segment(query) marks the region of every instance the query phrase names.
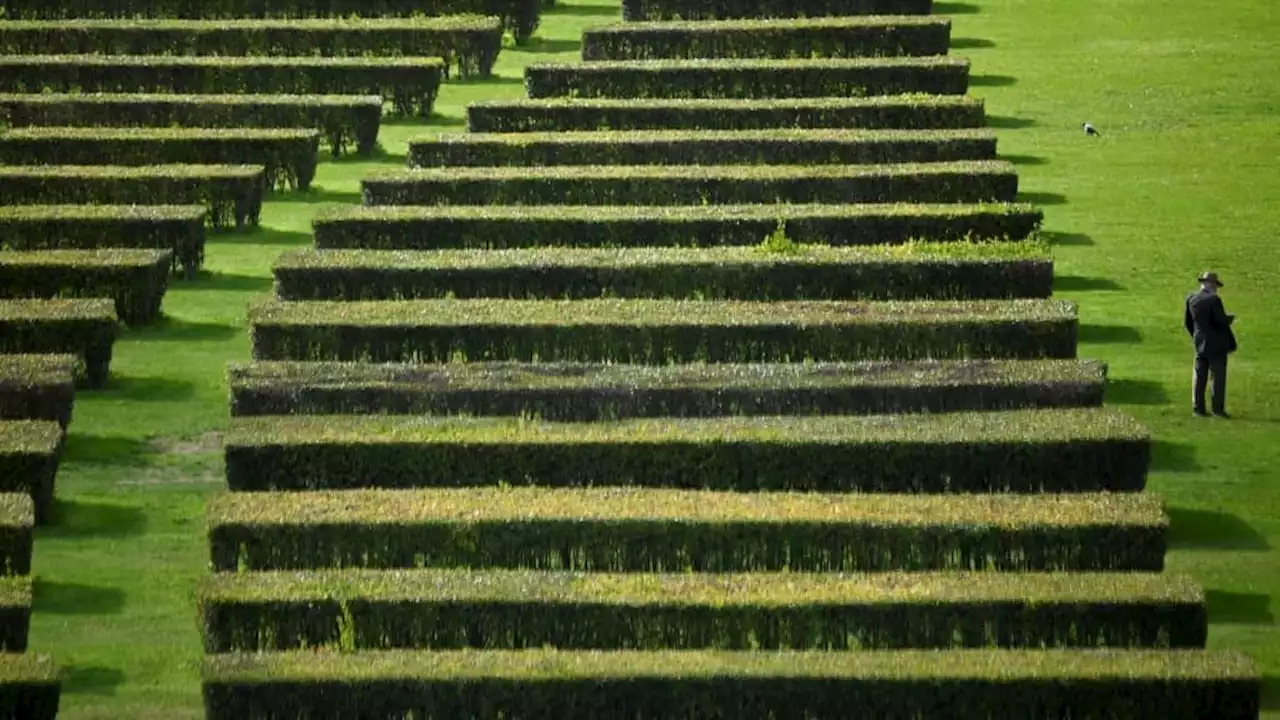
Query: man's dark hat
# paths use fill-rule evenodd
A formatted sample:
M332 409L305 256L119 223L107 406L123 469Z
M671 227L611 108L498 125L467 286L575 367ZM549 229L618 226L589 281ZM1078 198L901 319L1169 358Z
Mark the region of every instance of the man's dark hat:
M1197 279L1200 282L1208 282L1222 288L1225 285L1219 280L1218 273L1206 271L1200 275Z

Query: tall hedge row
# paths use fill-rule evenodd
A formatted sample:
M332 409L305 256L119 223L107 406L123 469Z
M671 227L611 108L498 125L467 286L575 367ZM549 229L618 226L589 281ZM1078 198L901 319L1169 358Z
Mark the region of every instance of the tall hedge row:
M741 18L783 18L873 15L930 15L933 11L933 0L622 0L623 19L629 21L652 20L713 20Z
M167 250L172 252L172 270L182 269L187 278L192 278L202 265L204 254L206 208L200 205L21 205L0 208L0 248L10 250L85 250L124 248Z
M336 158L353 144L360 155L374 152L384 104L380 96L314 95L258 95L86 94L67 94L0 94L0 113L7 113L12 126L114 127L287 128L314 128L320 131Z
M589 61L614 60L792 58L843 58L947 55L950 46L951 22L947 17L897 16L845 17L792 20L734 21L632 22L589 28L583 33L583 58Z
M55 479L65 444L65 434L59 423L40 420L0 420L0 493L20 493L28 495L32 500L35 523L41 524L47 521L54 497ZM0 301L0 312L3 312L4 303ZM6 329L0 322L0 330Z
M112 298L118 318L130 325L146 325L159 317L172 263L172 252L167 250L116 250L51 250L0 253L0 298Z
M260 165L153 165L149 166L0 166L0 182L3 186L5 203L16 205L206 205L207 219L214 229L258 225L266 185L264 167Z
M55 421L65 430L70 423L74 406L76 357L68 354L0 354L0 420L14 420L25 419Z
M373 173L361 180L365 205L517 205L540 204L581 205L666 205L832 203L967 203L1014 202L1018 192L1017 168L1005 161L960 161L944 163L877 165L761 166L739 165L507 167L397 170Z
M934 242L957 241L1021 240L1034 234L1043 220L1043 211L1026 204L903 204L636 206L350 206L321 209L312 221L316 248L325 249L422 250L453 248L493 249L545 247L709 247L757 245L783 222L786 236L795 242L839 246L902 244L921 237Z
M963 58L933 57L797 60L682 60L555 63L533 63L525 68L525 86L530 98L564 97L583 98L646 98L682 99L705 98L761 99L887 95L918 93L961 96L969 90L969 60Z
M318 94L379 95L391 102L394 110L399 114L425 116L431 114L446 65L438 58L406 57L247 57L65 55L0 55L0 91L22 93L64 92L153 93L197 94L206 93Z
M607 487L564 489L533 487L467 489L317 491L305 493L225 493L210 500L207 529L211 564L215 571L356 568L468 567L623 572L858 572L946 570L992 572L1045 571L1162 571L1169 523L1160 498L1144 493L902 495L695 491Z
M887 96L843 98L800 98L765 100L740 100L706 99L673 100L655 99L633 100L612 98L488 100L469 104L466 111L468 131L497 133L614 130L755 130L781 128L936 129L980 128L986 124L983 99L963 95Z
M840 492L1020 492L1141 491L1151 453L1148 432L1127 416L1097 407L911 416L760 417L699 419L633 419L602 423L555 423L508 418L490 419L332 416L234 417L225 447L227 483L234 491L487 486L502 484L576 487L593 485L716 489L745 491L780 490Z
M262 164L268 187L288 187L304 190L309 188L317 169L320 132L313 129L118 128L37 127L13 129L0 136L0 163L15 165L101 165L132 166L166 164L214 164L233 165Z

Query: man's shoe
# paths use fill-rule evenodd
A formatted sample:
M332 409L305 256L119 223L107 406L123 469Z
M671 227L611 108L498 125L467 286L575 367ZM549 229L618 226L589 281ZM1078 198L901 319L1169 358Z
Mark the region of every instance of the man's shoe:
M1209 413L1203 410L1199 409L1193 409L1193 416L1198 417L1209 417Z
M1231 417L1225 410L1221 411L1214 410L1212 414L1216 417L1224 419L1231 419Z

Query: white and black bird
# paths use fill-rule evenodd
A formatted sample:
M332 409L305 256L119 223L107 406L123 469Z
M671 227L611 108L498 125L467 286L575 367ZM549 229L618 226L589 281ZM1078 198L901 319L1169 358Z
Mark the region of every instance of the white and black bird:
M1100 136L1099 131L1090 122L1086 122L1082 124L1083 132L1088 136Z

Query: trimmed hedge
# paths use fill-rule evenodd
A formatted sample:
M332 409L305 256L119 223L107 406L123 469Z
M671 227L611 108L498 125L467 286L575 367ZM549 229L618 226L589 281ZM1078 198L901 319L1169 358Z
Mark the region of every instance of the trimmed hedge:
M1160 498L1144 493L890 495L696 491L626 488L553 489L534 487L468 489L315 491L304 493L226 493L209 499L207 529L211 562L214 571L349 568L467 567L620 572L853 572L963 570L1001 572L1040 571L1162 571L1169 523Z
M27 649L29 632L32 600L32 583L30 577L1 577L0 582L0 651L7 653L23 652Z
M205 241L205 221L208 211L202 205L22 205L0 208L0 247L9 250L94 250L120 248L168 250L172 253L171 269L176 272L180 267L188 279L195 277L203 261Z
M316 173L321 132L313 129L251 128L220 129L214 128L127 128L36 127L12 129L0 135L0 163L12 165L100 165L133 166L164 164L182 164L263 165L267 186L308 189Z
M965 161L940 163L877 165L782 165L592 166L455 168L380 171L361 180L365 205L499 205L503 204L610 205L662 205L838 203L959 203L1014 202L1018 192L1017 168L1007 161Z
M0 55L0 91L22 93L112 92L195 94L206 93L323 94L379 95L392 102L395 113L430 116L444 72L444 62L438 58L408 57L254 57L87 55Z
M77 360L74 355L32 354L0 354L0 419L7 420L25 419L55 421L65 430L71 422L75 394L74 379Z
M409 167L589 165L795 165L944 162L995 159L997 138L991 130L977 129L930 131L904 130L841 130L785 129L749 131L611 131L497 134L440 134L412 139L409 144Z
M786 18L868 15L930 15L933 11L933 0L622 0L623 19L628 21L655 20L710 20L754 18L788 19Z
M207 207L206 217L213 228L257 226L266 187L265 168L260 165L192 165L176 164L145 166L0 166L0 182L4 187L6 203L15 205L203 205ZM113 209L103 211L115 224L117 212ZM191 264L182 262L191 275ZM44 211L12 211L19 214Z
M33 545L34 505L30 494L9 492L0 494L0 575L8 575L22 576L30 573Z
M0 420L0 493L23 493L32 498L35 523L41 524L47 521L54 497L55 480L65 443L64 431L56 422L32 420Z
M1046 248L1024 243L947 244L853 247L799 246L786 253L742 247L703 248L454 250L429 251L299 250L278 257L273 267L277 297L284 300L386 300L447 298L587 299L604 297L721 300L876 300L1046 298L1052 294L1053 262Z
M1023 492L1140 491L1145 483L1151 443L1146 430L1128 416L1099 407L899 416L755 417L700 419L633 419L601 423L556 423L518 418L426 418L395 416L234 417L225 446L227 482L236 491L522 485L569 487L600 485L705 489L894 492Z
M501 47L503 28L501 18L481 15L454 15L442 17L386 18L296 18L288 20L147 20L141 19L103 20L13 21L0 25L0 54L52 54L260 56L440 56L448 66L456 64L462 77L489 77Z
M61 682L59 669L46 656L27 653L0 653L0 716L25 720L54 720L58 715Z
M358 154L366 155L375 151L384 102L380 96L340 95L184 95L160 94L75 94L0 94L0 113L7 112L12 126L117 127L141 127L314 128L322 132L335 157L339 156L352 144Z
M1175 650L909 650L876 652L570 651L526 650L407 651L250 653L206 656L202 673L206 713L210 720L240 720L244 718L353 717L554 718L593 720L699 720L707 718L847 718L854 707L859 717L894 718L937 717L941 708L949 718L1064 718L1103 717L1130 720L1255 720L1260 708L1260 673L1246 655L1233 651Z
M490 100L468 104L466 112L468 131L493 133L625 130L758 130L784 128L914 129L934 130L984 127L986 122L984 101L977 97L937 95L891 95L860 98L803 98L768 100L548 99Z
M118 318L130 325L145 325L159 317L172 263L172 251L114 249L110 250L51 250L0 253L0 298L113 298Z
M81 362L90 387L102 387L107 381L118 322L113 300L104 299L40 299L36 300L0 300L0 354L73 354Z
M980 647L1131 647L1204 648L1208 631L1204 593L1190 577L1160 573L880 573L840 575L797 573L725 574L620 574L498 570L327 570L306 572L226 573L206 577L197 592L205 652L266 651L329 647L351 650L407 648L564 649L856 650Z
M684 247L757 246L783 222L787 236L794 242L837 246L903 244L917 238L939 241L1021 240L1035 234L1043 219L1043 211L1026 204L915 204L877 205L836 204L826 205L757 204L751 205L635 206L340 206L321 209L313 219L314 244L319 249L419 250L458 248L491 249L545 247Z
M529 97L634 98L690 99L695 98L732 98L751 99L866 96L923 93L960 96L968 92L970 68L968 59L945 56L845 59L750 59L581 62L567 63L531 63L525 68L525 85Z
M162 18L234 20L276 18L302 19L331 18L348 22L350 18L411 18L420 23L419 16L500 16L503 27L511 31L517 44L525 44L540 24L541 0L220 0L193 4L184 0L0 0L0 9L6 17L17 19L99 18ZM448 22L442 18L438 23Z
M710 417L728 415L884 414L1102 405L1105 367L1100 363L1065 360L1042 361L953 361L836 363L637 365L558 363L454 363L438 365L309 362L268 362L231 365L228 370L232 416L338 414L533 416L556 421L585 422L634 417Z
M927 301L882 303L781 301L769 302L654 300L442 300L340 302L336 301L290 302L267 300L252 304L249 313L254 360L359 360L375 362L437 362L485 360L619 362L663 365L678 362L780 362L890 359L1075 358L1078 321L1076 306L1070 302L1041 300Z
M583 59L588 61L682 59L846 58L947 55L950 46L951 20L943 17L891 15L777 20L688 21L643 23L631 22L588 28L583 35Z

